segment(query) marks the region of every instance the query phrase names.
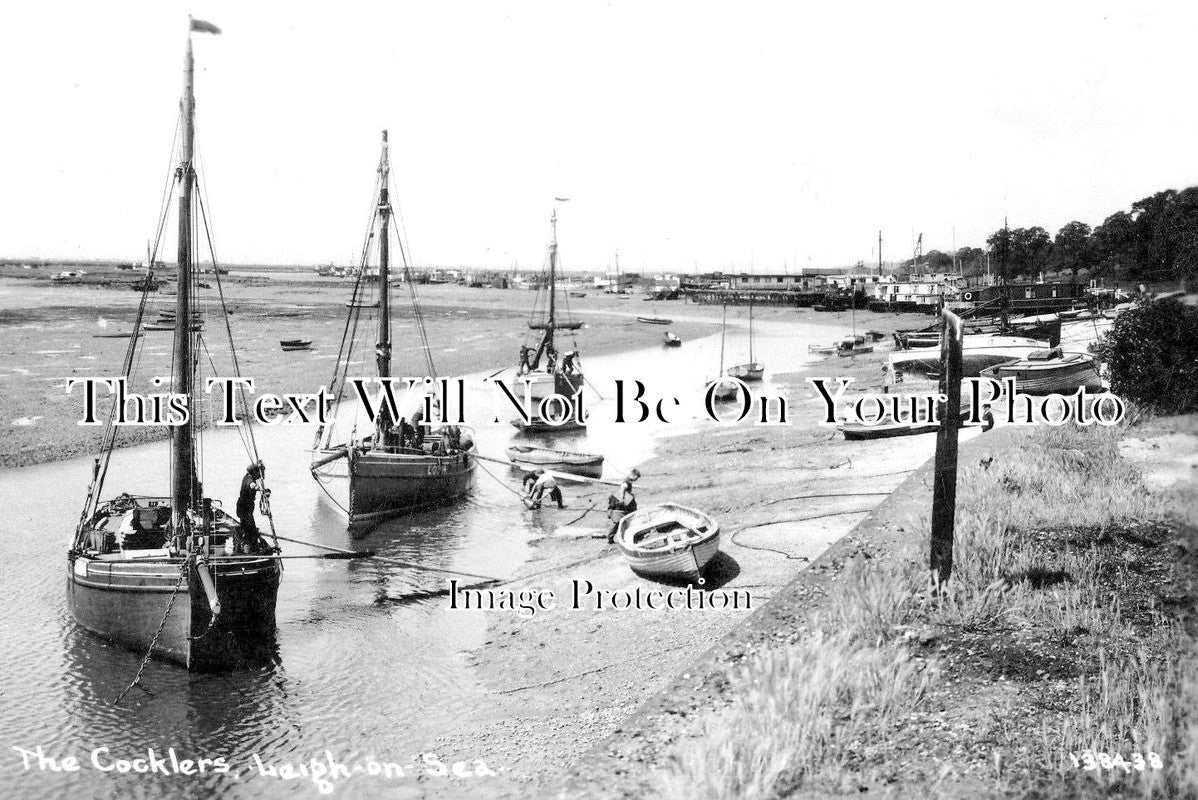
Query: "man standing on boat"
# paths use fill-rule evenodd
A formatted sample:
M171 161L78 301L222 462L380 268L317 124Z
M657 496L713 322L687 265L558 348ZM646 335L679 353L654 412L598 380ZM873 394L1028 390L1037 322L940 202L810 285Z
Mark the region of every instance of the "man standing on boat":
M261 482L264 472L264 465L260 461L250 465L243 478L236 506L236 516L240 522L241 538L240 547L235 543L235 551L256 552L262 543L261 537L254 518L257 494L260 489L267 493Z

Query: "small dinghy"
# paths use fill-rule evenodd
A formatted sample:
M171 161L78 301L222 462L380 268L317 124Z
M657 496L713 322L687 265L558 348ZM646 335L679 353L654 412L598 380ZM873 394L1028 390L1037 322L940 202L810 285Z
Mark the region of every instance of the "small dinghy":
M667 347L680 347L683 341L675 334L667 331L664 335L663 340L663 345Z
M672 324L673 320L666 318L642 316L637 317L638 322L647 324L664 325Z
M584 298L588 295L586 292L572 291L568 293L570 297L580 298Z
M702 571L719 550L719 524L703 512L671 503L666 503L624 516L618 525L614 541L634 572L647 576L662 577L695 577L700 585L705 582Z
M836 344L808 344L808 352L811 354L829 355L837 352L838 348Z
M543 468L555 471L591 477L599 477L602 473L604 456L592 454L560 450L534 446L514 445L506 449L509 460L522 467L533 468Z
M291 351L310 350L312 346L312 340L294 339L288 339L286 340L280 340L280 345L283 351Z
M748 382L761 381L764 373L764 366L756 362L739 365L728 368L726 374L730 377L739 379Z

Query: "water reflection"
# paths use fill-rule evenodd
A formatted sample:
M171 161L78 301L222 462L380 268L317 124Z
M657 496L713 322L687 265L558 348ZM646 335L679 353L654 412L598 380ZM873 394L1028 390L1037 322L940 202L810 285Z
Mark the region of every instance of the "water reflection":
M7 614L0 616L0 725L15 745L86 757L91 748L105 746L122 757L173 747L188 758L226 756L244 770L253 752L268 760L308 758L328 748L339 756L407 757L430 748L439 733L469 723L485 692L462 654L485 642L485 615L446 611L445 576L375 560L287 559L279 591L276 639L259 668L213 675L193 675L175 666L151 661L141 683L118 707L111 702L134 677L142 655L116 648L76 628L66 608L64 555L90 473L90 459L71 460L0 472L0 496L7 502L0 547L10 569L0 587ZM261 428L257 438L268 472L276 528L283 536L346 549L369 549L394 559L506 578L530 558L530 540L549 534L562 517L526 509L514 495L520 472L482 461L468 501L388 522L360 541L349 538L344 517L321 494L308 471L312 430L305 426ZM718 360L719 337L689 341L677 349L662 348L651 330L652 347L619 357L587 357L584 367L604 399L593 404L591 430L536 438L549 446L605 454L605 478L614 479L652 455L656 438L690 429L700 411L697 402L670 415L671 423L614 424L614 378L642 379L654 399L667 394L696 399ZM218 793L271 798L289 793L299 784L260 779L241 784L209 776L172 779L109 775L89 768L71 777L20 772L18 760L0 774L5 796L51 798L70 792L90 795L209 797ZM210 493L231 505L247 460L235 431L216 431L204 441L205 485ZM122 449L112 461L109 490L167 491L164 443ZM504 419L492 425L492 388L473 375L468 383L470 418L480 453L500 458L517 433ZM796 368L805 358L806 340L771 333L765 323L758 325L757 353L772 373ZM607 490L566 486L567 504L585 492L601 493ZM287 555L302 555L308 548L284 543Z

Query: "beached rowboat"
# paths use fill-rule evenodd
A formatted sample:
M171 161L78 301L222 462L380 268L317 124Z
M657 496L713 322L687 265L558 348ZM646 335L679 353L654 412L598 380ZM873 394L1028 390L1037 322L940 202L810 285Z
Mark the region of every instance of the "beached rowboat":
M283 351L288 351L307 350L311 349L312 344L312 340L291 339L280 340L280 345Z
M758 381L762 380L764 369L764 365L760 363L755 362L751 363L739 365L728 368L726 374L730 377L739 379L743 381Z
M707 515L697 510L671 503L666 503L626 515L618 524L615 543L635 573L657 577L694 576L703 584L702 571L719 550L719 524Z
M532 468L544 468L567 473L595 477L602 475L604 456L593 454L522 445L513 445L506 450L509 460L521 466Z
M649 324L664 325L672 324L673 320L666 318L641 316L637 316L637 321L643 323Z
M1079 353L1063 353L1060 348L1034 350L1025 357L994 365L980 372L981 377L1000 380L1010 377L1015 379L1017 391L1024 394L1036 395L1057 394L1072 394L1083 388L1094 391L1101 391L1103 386L1094 355Z

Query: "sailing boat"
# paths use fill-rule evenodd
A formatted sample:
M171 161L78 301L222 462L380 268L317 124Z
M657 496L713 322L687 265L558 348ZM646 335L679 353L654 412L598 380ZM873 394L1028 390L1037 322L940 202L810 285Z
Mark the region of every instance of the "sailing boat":
M559 354L554 334L559 330L575 331L583 327L580 321L559 321L557 317L556 292L558 246L555 209L551 217L553 236L549 250L547 282L544 289L547 293L546 310L543 319L528 321L528 329L542 332L537 347L522 345L519 365L512 381L512 393L523 404L527 385L530 399L530 418L527 422L521 418L512 421L515 426L530 432L568 431L585 428L585 421L579 421L576 411L585 380L579 364L577 350ZM571 409L559 409L560 403L551 403L546 407L562 424L554 424L540 414L541 401L554 394L571 400Z
M716 401L728 401L734 399L737 395L740 387L737 383L724 377L725 373L724 369L725 347L727 315L727 307L725 303L723 310L720 350L719 368L714 379L708 381L707 385L715 384L711 391L711 398Z
M851 296L851 314L853 334L844 338L837 347L837 355L843 357L852 357L873 352L874 345L867 341L867 337L856 334L855 314L857 302L855 288Z
M192 670L220 669L260 660L273 635L277 592L282 570L277 543L266 545L254 528L236 519L203 494L200 472L197 468L198 410L170 430L170 464L159 473L170 478L170 496L124 493L102 502L100 497L116 438L116 396L72 546L67 555L68 603L75 621L82 627L121 646L176 662ZM185 60L180 164L172 179L177 182L179 210L176 301L172 368L173 392L188 398L189 410L200 406L192 400L199 352L207 349L191 319L195 279L193 239L193 192L203 215L203 198L198 196L194 163L194 59L189 35ZM129 379L140 338L132 335L124 363L124 376ZM218 32L209 24L193 20L190 31ZM147 295L143 292L134 329L139 327L145 312ZM151 257L147 277L152 277L154 261Z
M403 416L398 421L381 397L369 434L358 438L356 426L350 430L348 439L337 441L338 417L335 411L332 423L317 430L316 441L319 455L310 466L313 475L332 500L348 514L350 531L362 535L384 519L461 499L471 488L475 466L470 436L451 426L436 427L414 415L410 426ZM387 132L383 131L375 207L352 296L345 330L330 391L337 398L346 385L359 316L363 308L378 308L375 349L376 372L380 383L392 379L390 299L390 168ZM404 278L412 294L413 314L424 348L429 377L436 375L401 241L400 256L405 257ZM329 485L348 479L348 500L344 504L329 489ZM371 247L377 241L378 254L377 280L368 277L376 272L367 268ZM376 302L366 302L362 295L377 289Z
M749 362L731 367L727 371L727 375L741 380L750 382L763 380L764 365L756 361L754 357L753 305L750 299L749 310Z

